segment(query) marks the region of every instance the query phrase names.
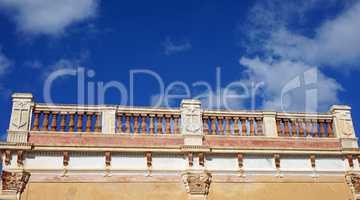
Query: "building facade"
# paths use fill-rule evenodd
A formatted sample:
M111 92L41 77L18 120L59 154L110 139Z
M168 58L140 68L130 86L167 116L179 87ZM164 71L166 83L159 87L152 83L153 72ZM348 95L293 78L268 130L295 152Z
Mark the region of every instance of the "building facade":
M226 111L201 109L200 102L195 100L183 100L181 106L176 109L113 106L109 105L90 106L76 105L50 105L34 102L32 94L17 93L12 96L13 106L7 135L7 141L0 144L2 155L2 177L0 199L45 200L113 200L117 199L132 200L188 200L231 200L235 199L258 200L316 200L320 199L335 200L356 200L360 194L360 154L351 116L350 106L334 105L327 113L289 113L266 111Z

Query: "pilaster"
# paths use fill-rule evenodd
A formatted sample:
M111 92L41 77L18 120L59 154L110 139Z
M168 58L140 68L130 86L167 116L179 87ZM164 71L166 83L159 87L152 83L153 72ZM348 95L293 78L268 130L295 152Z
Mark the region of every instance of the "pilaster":
M13 103L11 117L8 132L7 141L9 142L26 143L27 141L27 137L29 129L30 131L31 117L31 108L34 103L33 102L33 98L32 94L26 93L14 93L12 96L12 101Z
M354 148L358 148L357 138L356 137L353 125L351 114L351 108L350 106L342 105L335 105L331 107L331 112L333 115L334 120L333 121L333 127L335 127L335 136L341 139L342 147L344 149Z
M115 126L116 112L116 108L109 107L109 108L102 111L102 128L101 132L104 134L115 134L116 129Z
M186 99L181 102L181 133L184 137L184 145L189 145L202 146L203 144L203 128L202 121L201 104L199 100Z
M263 114L263 131L265 136L270 137L277 137L278 135L276 127L276 112L270 111L264 111Z

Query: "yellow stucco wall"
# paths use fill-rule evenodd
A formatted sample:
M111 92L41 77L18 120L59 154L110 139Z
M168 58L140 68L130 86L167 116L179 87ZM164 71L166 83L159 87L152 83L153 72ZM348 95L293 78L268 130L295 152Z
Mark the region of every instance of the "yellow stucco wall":
M114 200L187 200L187 194L182 183L29 183L25 191L22 196L24 200ZM238 199L245 200L311 200L351 200L352 196L346 184L347 183L335 183L212 183L208 199L211 200L234 200Z

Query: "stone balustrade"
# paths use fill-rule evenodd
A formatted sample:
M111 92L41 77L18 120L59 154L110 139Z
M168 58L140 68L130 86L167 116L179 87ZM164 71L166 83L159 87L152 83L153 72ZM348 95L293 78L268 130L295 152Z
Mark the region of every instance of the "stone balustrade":
M180 110L172 109L164 109L142 108L118 107L116 114L116 133L135 135L163 135L180 134Z
M13 94L13 108L9 130L8 141L27 143L28 133L62 133L66 132L88 134L115 134L137 136L166 136L183 135L187 145L202 145L202 138L208 136L230 136L276 138L341 138L344 146L351 148L357 147L357 142L351 119L350 106L333 106L329 112L323 113L291 113L267 111L230 111L201 109L200 101L193 100L184 100L179 109L152 108L142 107L110 106L101 105L97 106L67 105L51 105L34 102L31 94Z
M297 113L278 113L276 117L276 124L278 136L285 137L320 137L324 138L325 137L330 138L335 137L333 126L333 115L330 113L325 114Z
M213 111L205 110L203 113L203 126L204 126L203 130L205 134L210 135L223 135L244 136L264 136L263 127L263 116L261 112L241 112L219 111Z

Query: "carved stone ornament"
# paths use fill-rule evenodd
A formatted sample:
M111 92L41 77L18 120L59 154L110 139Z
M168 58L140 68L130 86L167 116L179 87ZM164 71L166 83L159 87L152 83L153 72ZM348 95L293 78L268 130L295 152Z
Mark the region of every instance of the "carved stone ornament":
M183 110L184 117L183 122L185 130L188 133L197 133L201 132L202 123L201 120L201 111L198 109L194 107L188 107Z
M187 172L183 174L183 181L185 185L186 190L189 194L194 195L206 195L208 194L211 182L211 178L212 178L211 174L207 172Z
M2 174L2 190L12 190L17 192L15 193L19 193L21 194L24 190L28 182L30 177L30 173L25 171L21 172L11 172L3 171Z
M14 102L13 105L12 117L10 127L11 130L27 130L28 126L29 117L30 103L31 102L24 102L18 101L20 102Z
M360 174L350 173L351 174L347 174L346 177L347 184L348 184L350 188L353 193L354 194L358 194L356 195L360 194Z
M341 124L342 130L344 135L350 137L348 136L352 136L354 134L353 129L353 127L351 119L343 119L342 121L341 119Z

